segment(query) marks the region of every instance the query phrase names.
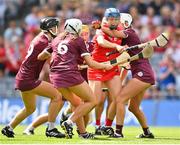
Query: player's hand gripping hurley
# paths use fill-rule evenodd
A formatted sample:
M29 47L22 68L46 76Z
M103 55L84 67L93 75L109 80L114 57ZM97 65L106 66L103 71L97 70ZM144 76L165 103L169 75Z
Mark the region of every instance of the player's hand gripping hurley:
M148 42L133 46L126 48L125 52L126 51L128 51L132 49L136 49L145 47L148 43L153 47L163 47L168 43L169 39L169 34L167 33L163 33L156 38L156 39L149 41ZM106 54L106 56L110 56L109 55L119 52L117 50L113 50L115 51L112 51Z

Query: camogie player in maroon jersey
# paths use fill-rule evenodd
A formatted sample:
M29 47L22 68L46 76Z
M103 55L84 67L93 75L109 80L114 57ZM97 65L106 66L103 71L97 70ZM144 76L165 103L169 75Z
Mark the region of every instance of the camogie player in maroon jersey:
M49 106L48 114L48 126L46 130L46 136L49 137L53 137L62 138L66 136L60 132L55 128L54 123L61 107L62 96L61 95L58 91L58 90L53 87L53 85L47 82L39 80L39 75L42 69L45 62L45 60L38 60L37 56L45 49L49 47L51 41L55 38L58 33L58 31L59 19L54 17L46 17L41 20L40 25L42 32L37 35L32 41L26 57L21 66L16 76L15 83L15 89L19 90L23 101L24 103L24 108L19 111L12 120L9 124L2 129L2 134L8 137L14 137L14 134L13 129L36 110L36 96L43 96L51 99Z
M35 120L24 130L23 134L28 135L33 135L34 133L35 128L36 128L44 123L48 121L48 115L47 113L42 115L41 115L36 118L36 120ZM82 25L82 30L80 34L80 35L84 40L86 45L86 49L87 48L89 52L92 52L93 48L93 43L89 41L90 30L89 29L88 25ZM73 113L74 108L73 107L70 103L69 105L64 112L62 112L60 123L60 125L65 121L67 120L71 113ZM80 70L81 74L86 81L88 82L87 77L87 68ZM85 135L81 133L81 129L78 129L83 125L79 125L77 129L78 134L79 132L79 137L82 138L87 138L87 135ZM89 121L90 116L91 115L87 114L84 116L84 120L85 126L86 127ZM84 61L83 58L79 58L78 60L78 64L83 64Z
M53 83L54 87L58 89L67 100L74 106L76 106L76 108L73 113L62 125L68 138L72 138L73 132L72 124L83 118L82 117L87 114L96 106L97 102L95 98L95 96L92 91L88 84L81 75L81 74L78 68L78 60L82 57L89 66L97 69L101 69L108 70L112 69L112 65L106 64L102 64L92 60L91 56L86 47L84 40L80 37L79 36L80 33L82 28L82 24L81 20L77 19L69 19L65 21L64 29L64 33L61 37L57 37L53 42L52 47L53 48L51 68L50 77L51 82ZM39 57L46 59L50 56L46 55L52 51L51 49L48 49L42 53ZM77 106L77 100L77 96L80 97L84 102ZM76 96L76 97L72 94L78 95ZM91 137L94 138L93 134Z
M112 137L119 138L123 138L123 135L122 130L124 122L125 114L125 105L127 101L129 101L128 106L129 111L130 111L135 115L139 122L143 130L143 133L136 137L141 138L154 138L154 135L150 132L144 113L140 109L140 105L143 99L144 94L147 89L152 85L155 83L154 73L148 59L140 59L130 62L132 77L132 78L122 89L119 96L116 101L117 101L116 108L116 130ZM118 37L123 38L122 45L124 45L133 46L141 43L139 38L135 31L132 27L131 25L132 21L132 18L130 14L125 13L121 13L121 22L124 26L125 29L122 31L117 31L115 30L111 31L105 28L103 28L104 32L109 34L109 35ZM138 54L138 53L143 50L138 48L137 49L133 49L128 51L129 55L132 56Z

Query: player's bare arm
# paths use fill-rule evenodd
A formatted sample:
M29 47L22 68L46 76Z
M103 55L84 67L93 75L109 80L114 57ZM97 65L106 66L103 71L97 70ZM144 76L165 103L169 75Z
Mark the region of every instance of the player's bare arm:
M119 51L120 52L124 51L124 47L119 45L115 43L110 42L104 39L103 36L98 36L97 39L98 44L102 47L115 49Z
M38 56L38 60L46 60L50 58L51 57L51 53L47 50L45 50L41 52Z
M109 70L113 68L113 66L108 64L102 64L95 61L90 57L92 56L87 55L85 56L84 57L85 62L86 60L87 65L91 67L91 68L100 69Z
M110 36L113 37L123 38L127 38L127 35L122 31L115 30L111 30L107 27L101 26L101 30Z

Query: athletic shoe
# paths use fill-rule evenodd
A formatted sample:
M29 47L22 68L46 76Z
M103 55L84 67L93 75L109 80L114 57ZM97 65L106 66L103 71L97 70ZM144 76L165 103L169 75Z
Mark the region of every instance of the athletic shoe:
M48 128L46 128L46 133L45 133L47 137L51 137L60 138L65 138L65 134L62 133L57 130L57 128L51 129L53 130L48 130Z
M103 135L109 135L110 136L114 134L114 131L112 127L103 126L102 128L101 126L101 131Z
M34 130L31 130L27 129L23 131L23 135L34 135Z
M149 138L154 139L156 137L151 133L147 135L143 134L141 134L135 138Z
M111 135L108 137L113 138L124 138L123 134L122 134L115 133Z
M10 130L10 127L9 126L5 126L1 131L2 134L10 138L14 138L14 132Z
M70 115L66 115L65 116L64 111L61 116L60 123L60 127L62 124L62 123L68 119Z
M68 124L65 120L65 122L63 122L61 127L62 127L65 132L66 139L67 138L72 138L73 134L73 129L72 125Z
M94 134L86 132L85 134L79 134L79 137L85 139L94 139L95 138Z
M95 135L102 135L101 128L101 126L99 126L95 128Z

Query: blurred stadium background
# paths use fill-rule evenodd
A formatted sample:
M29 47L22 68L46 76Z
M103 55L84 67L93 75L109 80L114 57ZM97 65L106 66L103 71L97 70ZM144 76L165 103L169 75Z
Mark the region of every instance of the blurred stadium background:
M149 89L144 97L145 99L143 102L142 107L148 119L149 125L162 126L180 126L180 26L180 2L177 0L0 0L0 124L4 124L9 122L16 111L18 111L23 105L20 98L19 93L14 90L14 79L16 74L29 46L30 42L39 31L39 22L42 17L47 16L57 16L62 20L60 29L62 29L64 21L68 18L76 17L81 19L84 24L91 24L92 21L97 19L101 20L105 9L111 7L116 7L122 12L127 12L131 14L133 18L133 25L140 37L142 42L153 39L165 30L170 32L170 43L164 48L155 48L155 52L151 60L156 76L156 85ZM48 100L43 99L39 99L37 103L38 109L32 116L23 122L25 124L29 123L39 114L45 113L47 109ZM138 125L137 121L132 114L128 112L125 121L126 125ZM91 39L95 32L92 28L91 28ZM130 73L127 77L130 78ZM45 74L47 72L41 72Z

